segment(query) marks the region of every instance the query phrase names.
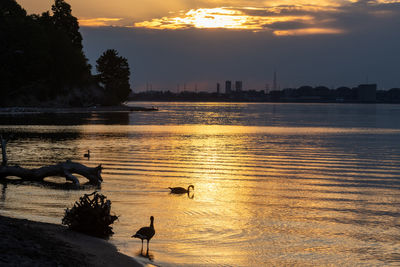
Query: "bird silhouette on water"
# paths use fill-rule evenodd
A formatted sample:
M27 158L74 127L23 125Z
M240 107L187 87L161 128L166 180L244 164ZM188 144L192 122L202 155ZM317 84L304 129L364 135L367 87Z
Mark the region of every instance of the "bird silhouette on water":
M183 194L188 193L190 192L190 188L192 188L194 191L194 187L193 185L189 185L187 189L186 189L182 187L167 187L172 191L169 193L174 194Z
M90 150L88 150L87 153L84 154L84 158L85 157L89 159L90 159Z
M150 226L148 227L143 227L138 230L135 235L132 235L132 237L141 239L142 243L142 246L141 251L143 251L143 241L144 239L147 240L147 253L148 255L149 247L149 242L154 235L155 235L154 222L154 218L152 215L150 218Z

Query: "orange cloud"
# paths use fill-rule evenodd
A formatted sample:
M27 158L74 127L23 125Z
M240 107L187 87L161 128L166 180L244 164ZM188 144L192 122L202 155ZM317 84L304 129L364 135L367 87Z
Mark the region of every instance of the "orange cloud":
M88 19L79 19L79 22L80 26L92 27L109 26L115 26L118 22L122 21L122 18L92 18Z
M109 18L105 17L95 18L86 18L80 19L81 26L96 27L107 26L131 27L164 30L196 29L208 29L215 28L237 30L244 30L258 32L268 32L278 36L336 34L342 34L345 32L351 32L352 25L346 23L353 16L358 18L371 16L384 18L396 16L399 10L394 8L394 3L400 3L400 0L372 0L368 1L360 0L299 0L295 2L292 0L274 0L267 2L265 7L253 7L249 6L245 7L239 5L241 3L250 3L252 0L240 2L236 0L227 3L237 4L238 6L205 8L195 8L176 11L170 11L168 15L138 22L132 24L132 19L124 18Z
M134 27L139 27L155 29L176 29L199 28L222 28L231 29L254 30L264 30L266 25L277 22L281 22L291 20L310 20L313 18L307 15L287 16L284 15L280 16L270 16L250 15L245 13L244 10L252 11L257 10L263 11L265 9L247 8L243 8L239 9L222 7L220 8L207 8L193 9L180 16L174 17L166 17L135 23Z
M261 31L268 31L272 32L276 35L296 35L319 34L338 34L343 33L343 30L326 27L315 27L316 20L312 13L321 11L330 12L336 11L336 7L299 6L280 6L282 7L262 8L247 7L241 8L226 7L214 8L206 8L192 9L185 13L182 13L178 16L164 17L136 23L134 25L135 27L165 30L166 29L171 30L182 29L199 28L203 29L208 28L218 28L242 30ZM273 28L278 24L283 25L301 25L303 28L287 29L277 29Z
M345 31L341 29L329 28L304 28L304 29L284 30L279 30L273 31L274 34L278 36L293 36L306 35L325 34L340 34L345 32Z

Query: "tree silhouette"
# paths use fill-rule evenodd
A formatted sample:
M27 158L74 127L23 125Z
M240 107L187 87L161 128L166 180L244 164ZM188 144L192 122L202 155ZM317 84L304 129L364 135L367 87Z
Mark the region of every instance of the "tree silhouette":
M76 17L72 16L71 6L63 0L55 0L55 2L52 6L53 15L52 20L57 30L60 30L67 34L71 41L74 46L79 49L83 49L82 42L82 37L79 31L79 26L78 21Z
M73 91L83 100L83 95L89 93L89 87L93 83L89 65L82 49L82 38L79 32L79 27L77 19L71 15L71 6L62 0L56 0L52 7L53 13L45 12L40 15L27 15L25 10L14 0L0 0L0 106L13 105L38 105L43 102L52 103L57 98L60 104L65 103L69 98L65 97Z
M118 52L113 49L109 49L102 54L96 62L97 63L96 68L99 73L97 77L102 87L103 86L106 99L106 104L111 105L120 103L127 100L130 92L130 86L129 82L130 70L127 59L121 56L118 56Z

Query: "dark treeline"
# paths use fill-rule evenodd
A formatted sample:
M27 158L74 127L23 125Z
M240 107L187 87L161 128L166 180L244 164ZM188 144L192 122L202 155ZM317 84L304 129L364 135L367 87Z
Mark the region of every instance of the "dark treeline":
M27 105L32 106L43 105L86 106L100 103L107 104L115 104L126 99L105 96L105 85L98 79L99 75L91 76L91 67L83 52L82 37L79 31L78 19L71 14L71 6L63 0L55 0L50 12L45 12L40 15L27 15L26 11L14 0L0 0L0 106L6 106Z
M400 88L393 88L387 91L385 90L379 90L373 89L371 93L370 99L365 99L364 96L366 88L363 88L361 84L360 86L351 88L343 86L336 89L330 89L324 86L310 87L312 86L302 86L296 89L294 88L287 88L281 91L271 91L269 94L269 99L279 101L316 102L348 102L352 103L363 102L397 103L400 103ZM368 86L376 87L376 85L365 85Z
M380 103L400 103L400 88L393 88L389 90L372 90L372 99L367 99L363 98L363 88L357 87L352 88L346 87L340 87L336 89L332 89L322 86L315 87L307 86L302 86L298 88L288 88L281 90L275 90L270 92L251 90L238 92L234 91L229 94L220 93L200 92L198 93L185 91L177 93L169 91L152 91L136 93L131 95L130 100L135 101L147 101L151 100L166 101L211 101L266 102L305 102L330 103L334 102L353 103L367 102Z

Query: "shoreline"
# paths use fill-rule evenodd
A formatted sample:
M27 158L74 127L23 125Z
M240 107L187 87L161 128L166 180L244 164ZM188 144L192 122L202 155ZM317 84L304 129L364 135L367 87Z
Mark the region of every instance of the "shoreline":
M0 215L0 246L3 250L0 254L0 265L13 266L117 266L123 266L142 267L144 265L134 258L118 252L117 248L113 245L105 240L93 237L69 230L67 227L60 225L13 218Z
M154 107L132 107L124 105L119 106L103 106L81 107L4 107L0 108L0 114L53 114L74 113L102 113L123 112L146 111L158 111L158 109Z
M268 104L266 103L275 104L399 104L399 102L385 102L377 101L373 102L351 101L324 101L302 100L281 100L277 101L267 100L247 100L249 99L244 100L238 99L181 99L175 98L177 99L130 99L129 102L160 102L165 103L172 102L195 103L255 103Z

